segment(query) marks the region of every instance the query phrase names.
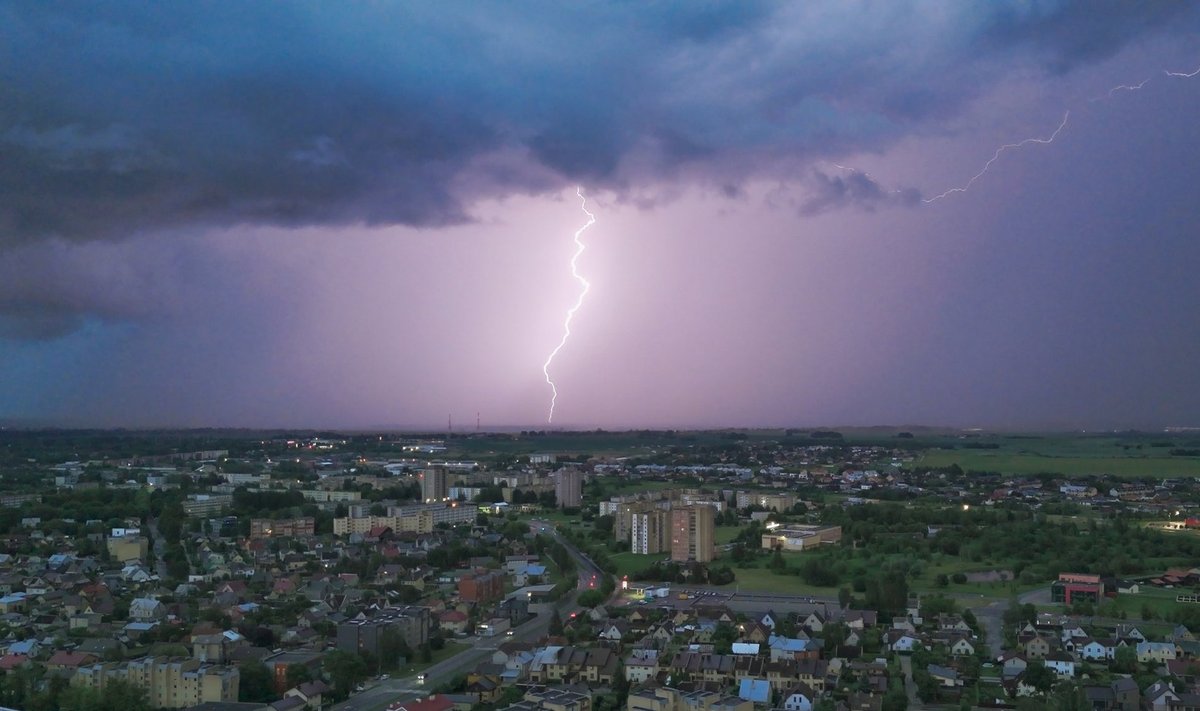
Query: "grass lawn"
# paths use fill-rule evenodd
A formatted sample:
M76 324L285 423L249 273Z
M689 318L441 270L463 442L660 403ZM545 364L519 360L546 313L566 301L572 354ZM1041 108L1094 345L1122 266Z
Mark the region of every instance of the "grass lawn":
M722 545L732 542L743 529L745 527L739 526L719 526L715 528L715 544Z
M1055 473L1068 476L1094 474L1134 477L1200 476L1200 458L1155 455L1139 456L1121 456L1116 453L1110 456L1062 456L1028 452L1014 452L1001 450L934 450L927 452L915 462L915 466L941 467L957 464L965 470L990 471L1013 474Z
M1166 618L1170 613L1184 605L1196 603L1180 603L1175 600L1178 595L1191 594L1191 590L1183 588L1173 589L1163 589L1147 587L1143 587L1139 594L1127 594L1119 595L1103 605L1104 612L1109 615L1109 610L1116 612L1125 612L1129 619L1143 619L1143 609L1152 611L1155 618L1160 619Z
M727 590L736 589L741 591L756 592L774 592L786 594L809 594L825 596L835 596L839 593L837 588L818 587L806 584L800 577L791 575L777 575L772 571L765 568L733 568L736 577L735 582L722 587Z
M460 642L446 641L442 649L433 651L431 655L431 661L427 662L416 662L400 668L396 673L398 676L406 676L417 673L426 668L444 660L470 648L472 645Z
M627 552L610 554L609 559L616 565L618 577L631 574L647 567L657 561L665 560L669 557L669 553L650 554L646 555Z

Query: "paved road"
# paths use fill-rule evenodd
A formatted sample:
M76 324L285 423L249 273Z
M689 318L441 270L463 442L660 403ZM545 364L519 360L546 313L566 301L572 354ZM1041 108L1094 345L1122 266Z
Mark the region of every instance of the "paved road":
M426 681L422 685L414 675L384 680L343 702L332 707L335 711L381 711L392 703L416 699L428 695L430 689L472 670L490 658L499 645L507 641L537 641L547 636L551 615L547 614L538 616L513 629L513 636L486 638L468 638L472 647L425 669ZM596 565L556 531L552 524L535 522L541 528L540 532L550 536L562 544L575 561L581 585L557 605L562 619L581 610L577 603L579 592L588 589L588 583L595 579L598 588L603 574Z

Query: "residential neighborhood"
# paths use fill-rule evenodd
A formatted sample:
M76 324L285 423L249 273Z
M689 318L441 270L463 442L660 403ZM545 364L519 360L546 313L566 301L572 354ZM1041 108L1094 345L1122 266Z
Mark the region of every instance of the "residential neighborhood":
M6 465L4 481L14 483L0 510L0 704L13 709L73 709L120 702L127 709L418 711L613 711L1001 708L1186 709L1197 703L1200 679L1200 569L1186 513L1195 490L1190 480L1131 481L1067 480L918 469L905 449L823 443L799 447L741 443L671 456L673 463L543 454L509 460L451 458L437 441L311 437L237 442L243 450L219 449ZM1036 541L1075 532L1049 549Z

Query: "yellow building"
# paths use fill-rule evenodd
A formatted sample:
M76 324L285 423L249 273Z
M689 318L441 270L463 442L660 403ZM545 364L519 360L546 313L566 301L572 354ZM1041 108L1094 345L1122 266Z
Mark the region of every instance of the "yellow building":
M111 558L116 561L123 563L131 561L143 561L147 558L149 551L149 543L147 539L139 536L131 537L110 537L106 539L106 547Z
M208 702L233 702L238 700L239 672L236 667L209 665L194 659L172 659L164 657L147 657L123 663L103 663L79 667L71 679L71 685L102 691L110 680L119 679L145 689L150 707L171 709L185 708Z

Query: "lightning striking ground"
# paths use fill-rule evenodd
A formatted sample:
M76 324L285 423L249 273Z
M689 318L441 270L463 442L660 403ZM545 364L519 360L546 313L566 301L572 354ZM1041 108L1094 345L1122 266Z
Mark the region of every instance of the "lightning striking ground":
M559 343L548 356L543 366L543 371L546 383L551 387L552 395L547 419L547 423L552 423L558 391L556 386L549 373L549 368L552 362L561 349L565 346L571 334L570 325L577 310L581 307L586 296L590 289L590 283L578 273L577 261L586 248L585 244L581 239L581 235L596 222L595 215L586 208L586 198L583 194L581 187L577 187L577 195L581 200L581 210L588 216L588 221L574 233L574 241L577 247L570 261L570 268L573 277L581 284L582 288L574 305L567 311L563 326L563 335Z
M929 204L955 193L966 193L974 183L987 173L990 168L1000 157L1005 151L1018 149L1029 144L1051 144L1066 126L1071 112L1067 111L1058 127L1048 138L1028 138L1018 142L1005 144L996 149L992 157L986 162L981 170L973 176L962 186L951 188L936 196L922 199L922 203Z

